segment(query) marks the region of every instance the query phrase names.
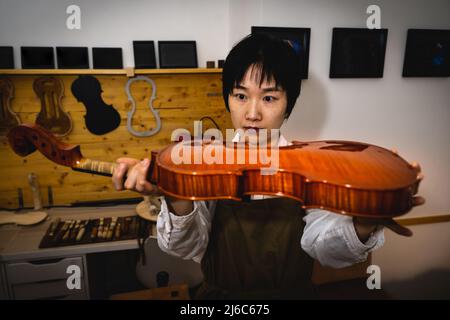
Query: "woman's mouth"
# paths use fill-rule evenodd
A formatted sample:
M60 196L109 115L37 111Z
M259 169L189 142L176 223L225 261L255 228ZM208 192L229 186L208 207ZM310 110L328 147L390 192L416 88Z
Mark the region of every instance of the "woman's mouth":
M255 133L259 133L260 128L256 127L251 127L247 126L249 127L243 127L245 131L249 131L249 129L251 133L251 130L255 130Z

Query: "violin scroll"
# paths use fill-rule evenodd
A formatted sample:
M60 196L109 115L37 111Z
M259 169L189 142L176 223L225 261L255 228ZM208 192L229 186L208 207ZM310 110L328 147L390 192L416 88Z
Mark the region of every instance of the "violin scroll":
M53 162L65 166L73 166L83 158L80 151L80 147L66 144L57 140L50 132L38 125L28 124L22 124L15 127L9 131L8 136L9 144L15 153L23 157L28 155L38 150L47 158Z

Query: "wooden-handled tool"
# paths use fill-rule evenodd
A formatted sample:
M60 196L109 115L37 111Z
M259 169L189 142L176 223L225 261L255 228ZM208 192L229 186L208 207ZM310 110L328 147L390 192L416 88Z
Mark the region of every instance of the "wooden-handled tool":
M28 180L33 196L34 210L37 211L42 210L43 206L42 205L42 201L41 194L40 192L38 179L36 174L34 173L29 173L28 176Z

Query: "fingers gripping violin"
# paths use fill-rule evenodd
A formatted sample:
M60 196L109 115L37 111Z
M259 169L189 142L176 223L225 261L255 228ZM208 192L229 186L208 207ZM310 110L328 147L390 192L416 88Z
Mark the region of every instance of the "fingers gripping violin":
M358 142L334 141L293 142L291 146L281 147L274 152L278 152L278 166L273 174L261 174L261 169L269 166L261 161L240 163L200 163L193 161L180 163L173 160L180 147L194 146L193 151L188 157L192 160L203 155L206 151L210 154L236 159L239 152L245 153L245 159L249 159L250 148L246 145L235 144L231 146L223 144L205 143L201 141L185 141L171 144L160 151L152 151L151 162L147 179L152 183L158 186L162 193L176 198L194 200L230 199L238 201L249 195L262 194L289 197L300 201L304 208L321 208L345 215L381 218L390 218L406 214L417 202L416 195L423 176L420 171L420 167L412 165L393 152L377 146ZM117 164L83 158L79 147L60 142L46 130L36 125L22 124L9 131L8 138L12 148L19 156L26 156L37 149L53 162L70 167L74 170L102 175L111 176ZM258 148L257 153L268 152Z

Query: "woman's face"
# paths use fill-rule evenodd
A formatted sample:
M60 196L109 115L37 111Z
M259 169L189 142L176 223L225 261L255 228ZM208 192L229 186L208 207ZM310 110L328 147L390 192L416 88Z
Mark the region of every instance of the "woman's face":
M269 82L265 81L260 85L260 70L251 66L247 71L242 81L237 87L233 89L228 98L232 122L235 129L240 129L247 130L253 127L258 133L258 129L267 129L267 133L270 141L270 129L279 129L284 122L287 104L287 99L286 92L280 88L277 88L274 81Z

